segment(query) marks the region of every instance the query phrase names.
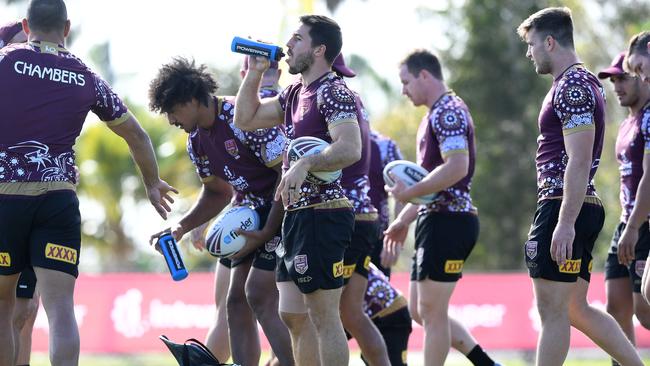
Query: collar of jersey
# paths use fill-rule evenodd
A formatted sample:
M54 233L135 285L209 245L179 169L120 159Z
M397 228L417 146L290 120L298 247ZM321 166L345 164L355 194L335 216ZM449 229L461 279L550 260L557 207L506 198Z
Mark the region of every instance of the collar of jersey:
M57 55L58 53L63 52L67 52L63 45L45 41L30 41L29 44L34 47L38 47L41 53L48 53Z

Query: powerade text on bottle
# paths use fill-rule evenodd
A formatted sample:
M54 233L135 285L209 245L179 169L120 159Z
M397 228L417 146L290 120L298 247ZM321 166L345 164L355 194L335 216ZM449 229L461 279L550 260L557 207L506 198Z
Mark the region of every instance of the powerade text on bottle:
M188 276L188 272L186 269L176 242L170 232L165 232L160 236L158 238L158 243L161 249L172 277L176 281L182 280Z
M231 51L234 52L254 56L260 56L265 57L271 60L279 61L284 55L282 47L245 38L239 37L234 37L231 44Z

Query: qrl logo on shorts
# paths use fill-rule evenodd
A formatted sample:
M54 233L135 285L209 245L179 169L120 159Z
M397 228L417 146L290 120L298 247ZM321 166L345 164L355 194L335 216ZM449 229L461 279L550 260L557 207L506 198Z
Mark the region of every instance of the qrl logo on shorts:
M72 264L77 264L77 250L60 245L48 243L45 248L45 255L47 258Z
M445 267L444 269L445 273L455 274L457 273L461 273L463 268L464 262L464 260L447 260L445 263Z
M7 252L0 252L0 266L5 267L10 267L11 265L11 258L9 253Z
M581 259L577 259L579 260L567 260L567 262L559 267L559 272L562 273L572 274L576 274L580 272L581 263Z
M265 244L265 250L268 252L275 252L277 248L280 241L280 237L279 236L275 236Z
M644 260L637 260L635 263L635 272L639 277L643 277L644 269L645 269L646 261Z
M342 260L333 264L333 276L336 278L340 277L343 275L344 269L343 261Z
M309 268L307 255L296 255L294 259L294 269L300 274L304 274L307 270Z
M525 243L525 247L526 255L530 260L534 259L537 255L537 250L538 242L536 241L528 241Z

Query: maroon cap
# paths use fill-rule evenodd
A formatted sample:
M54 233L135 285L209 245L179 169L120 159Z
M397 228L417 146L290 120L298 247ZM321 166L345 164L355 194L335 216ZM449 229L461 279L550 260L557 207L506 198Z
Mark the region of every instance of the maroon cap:
M22 26L21 22L11 22L0 27L0 47L3 47L9 43L18 33L22 31Z
M249 58L251 56L246 55L243 62L241 67L241 71L245 71L248 70ZM270 64L269 69L277 69L279 68L279 64L278 61L272 60L270 60Z
M335 59L332 64L332 68L335 72L341 76L350 77L355 77L356 73L346 65L343 56L341 52Z
M623 67L623 63L625 58L625 51L616 56L611 65L607 68L603 70L598 73L598 78L603 79L609 78L609 77L617 75L621 75L626 74L626 72Z

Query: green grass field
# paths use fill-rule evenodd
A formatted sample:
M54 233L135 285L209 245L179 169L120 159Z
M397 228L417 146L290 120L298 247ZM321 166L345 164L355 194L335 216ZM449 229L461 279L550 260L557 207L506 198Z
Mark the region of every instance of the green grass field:
M151 354L123 355L82 355L80 361L80 366L178 366L170 353L153 353ZM598 351L577 352L572 350L569 358L564 366L610 366L611 362L603 355ZM505 366L524 366L531 365L532 361L525 360L523 354L519 355L512 352L502 352L495 355L498 362ZM445 365L452 366L471 366L471 363L465 359L458 353L451 353ZM33 366L49 366L49 362L46 354L39 353L34 355L31 364ZM415 354L409 355L409 366L423 366L421 359L421 355ZM350 366L359 366L364 365L359 358L357 354L351 354ZM650 358L644 351L644 363L650 364ZM261 359L265 359L266 353Z

